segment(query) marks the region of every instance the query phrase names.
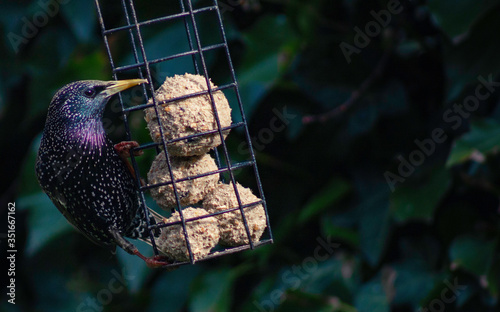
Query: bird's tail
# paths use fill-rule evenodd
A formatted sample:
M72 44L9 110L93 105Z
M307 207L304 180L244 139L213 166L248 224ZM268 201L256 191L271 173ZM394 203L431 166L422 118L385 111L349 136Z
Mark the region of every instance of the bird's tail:
M164 222L165 217L153 210L149 208L148 207L149 217L149 224L151 225L155 225L155 224ZM149 231L145 230L147 229L147 225L144 218L141 218L141 220L144 220L143 227L144 227L143 231L139 231L141 235L138 235L137 238L138 239L150 245L152 245ZM153 234L155 238L159 237L162 231L158 228L153 230Z
M166 218L165 217L155 211L150 208L148 208L150 214L153 218L155 222L150 224L154 224L160 222L164 222L162 221Z
M150 237L150 233L148 229L148 222L146 222L146 218L144 214L144 208L140 207L137 212L136 216L131 226L127 237L135 239L139 239L145 241L149 243ZM159 223L163 222L164 217L152 209L148 208L148 215L147 217L149 221L149 226ZM154 237L159 237L161 233L160 228L155 228L157 229L153 229L153 233Z

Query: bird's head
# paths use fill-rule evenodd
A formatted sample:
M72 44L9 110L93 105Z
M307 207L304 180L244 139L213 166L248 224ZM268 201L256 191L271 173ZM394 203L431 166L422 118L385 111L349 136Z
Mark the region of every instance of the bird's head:
M96 120L101 119L106 104L112 95L129 88L142 83L147 83L146 79L129 79L131 80L109 81L87 80L74 82L66 85L55 94L50 104L47 118L47 122L53 122L80 123L89 120Z

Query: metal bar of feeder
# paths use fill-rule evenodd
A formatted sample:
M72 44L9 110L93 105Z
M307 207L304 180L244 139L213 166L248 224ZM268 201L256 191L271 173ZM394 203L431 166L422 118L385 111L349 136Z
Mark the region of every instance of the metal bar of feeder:
M122 31L133 29L137 27L140 27L168 21L189 16L190 12L184 12L180 13L149 20L130 25L126 25L106 30L103 33L103 35L107 35ZM214 10L214 7L210 6L209 7L205 7L194 10L194 13L197 14L202 12Z
M208 260L222 256L231 254L243 251L250 249L250 245L241 245L243 246L239 246L225 249L226 250L219 251L215 251L200 259L197 259L195 262L205 261ZM267 240L262 240L254 243L254 248L265 245L274 243L273 242L273 240L269 239L265 239ZM161 267L163 268L172 268L184 265L191 264L191 262L185 261L183 262L174 263L167 265Z
M219 174L225 172L234 171L248 166L252 166L254 162L250 161L245 161L247 162L242 162L235 164L230 168L226 167L227 168L221 168L216 170L187 177L179 179L170 180L171 181L159 183L147 185L145 186L141 186L140 190L147 190L153 188L169 185L199 178L215 174Z
M148 62L151 65L163 62L177 58L187 56L194 55L199 53L198 50L191 50L189 51L188 51L176 54L170 56L152 60ZM128 65L126 65L113 69L113 72L116 73L138 68L146 66L145 65L144 61L139 63ZM203 48L202 50L204 51L208 51L220 48L224 48L224 44L215 44Z
M202 91L181 96L166 100L162 101L157 101L156 104L158 105L162 105L177 101L183 100L189 98L208 94L207 90L203 91ZM129 112L139 110L143 110L147 108L151 107L155 105L154 103L145 103L147 104L142 104L131 107L125 108L125 112ZM213 89L215 91L224 90L229 88L233 88L235 86L233 82Z

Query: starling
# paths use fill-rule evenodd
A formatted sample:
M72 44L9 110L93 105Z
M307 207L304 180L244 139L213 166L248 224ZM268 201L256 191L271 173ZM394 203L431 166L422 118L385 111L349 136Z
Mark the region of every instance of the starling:
M93 80L73 82L65 86L55 94L50 104L36 163L36 174L41 187L67 220L90 240L114 251L117 245L129 253L138 256L152 267L168 264L159 257L148 258L142 255L133 244L127 241L124 237L148 240L149 234L144 210L140 204L135 176L127 159L131 148L138 146L137 142L124 142L114 145L105 132L102 119L105 106L112 95L136 85L148 82L143 79L126 80L109 82ZM149 214L148 218L154 225L154 218Z

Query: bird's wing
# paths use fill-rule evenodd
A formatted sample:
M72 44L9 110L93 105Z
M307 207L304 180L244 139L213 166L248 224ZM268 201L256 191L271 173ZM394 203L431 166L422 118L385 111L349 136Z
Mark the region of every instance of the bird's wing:
M75 225L75 221L74 219L68 211L67 207L67 203L66 199L62 193L60 193L57 189L51 192L47 192L49 196L54 204L65 218L69 221L70 224L80 231L82 231Z
M83 230L78 227L73 216L69 212L67 208L67 202L65 196L60 192L56 188L56 190L52 192L48 192L48 194L54 204L61 213L68 221L71 225L88 239L97 245L110 248L114 251L117 246L111 246L105 245L97 241L93 238L85 233Z

